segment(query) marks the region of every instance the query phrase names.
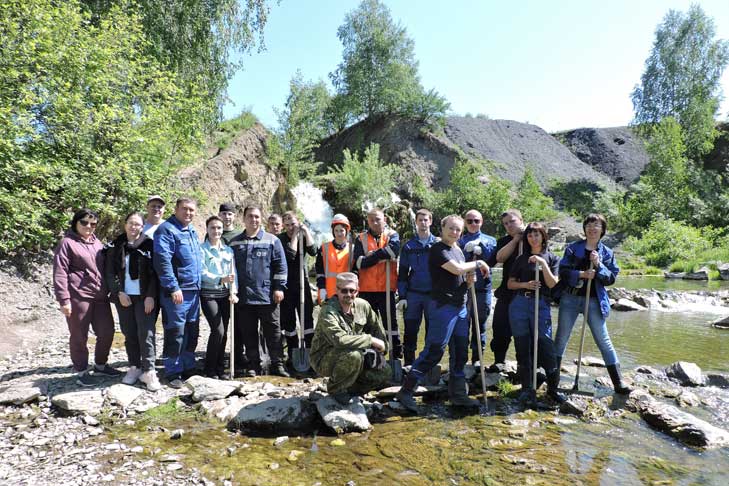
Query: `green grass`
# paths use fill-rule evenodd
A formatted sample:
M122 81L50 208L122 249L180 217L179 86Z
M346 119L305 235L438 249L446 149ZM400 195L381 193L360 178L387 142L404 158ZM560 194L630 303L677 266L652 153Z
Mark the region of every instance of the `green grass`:
M719 279L718 265L725 262L729 262L729 248L714 248L699 253L690 259L680 260L673 262L668 269L672 272L694 272L705 266L709 268L709 278L712 280Z
M252 127L259 121L250 111L246 110L234 118L222 121L219 125L218 129L215 134L214 145L220 149L224 149L228 147L232 141L239 133Z
M137 420L140 425L151 426L174 422L183 418L190 418L195 419L201 416L199 411L193 409L184 404L176 397L157 407L145 411Z
M505 398L513 394L516 390L516 386L507 380L501 379L497 384L497 388L498 394L500 398Z

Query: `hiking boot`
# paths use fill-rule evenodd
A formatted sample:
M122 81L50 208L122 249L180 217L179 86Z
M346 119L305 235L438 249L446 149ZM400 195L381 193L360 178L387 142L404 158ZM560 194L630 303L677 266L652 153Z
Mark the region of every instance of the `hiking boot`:
M134 385L137 381L142 373L142 370L135 366L131 366L122 380L122 383L129 385Z
M350 404L352 400L353 396L351 393L345 392L339 392L332 395L331 396L341 405L346 406Z
M625 395L629 394L633 389L623 383L621 375L619 362L615 364L607 366L608 373L613 384L614 390L616 393Z
M156 371L153 369L143 372L139 377L139 381L145 384L148 391L155 392L161 389L161 382L160 384Z
M558 367L557 369L553 371L547 375L547 396L557 403L559 404L564 403L566 399L565 395L560 392L559 393L560 371Z
M537 409L537 405L536 392L529 386L526 388L523 387L518 397L519 403L526 408L533 409Z
M271 366L271 369L269 370L269 374L276 376L285 377L290 377L290 375L286 369L286 368L283 363L278 363L276 364Z
M113 377L119 376L123 373L117 369L113 368L107 364L101 365L96 364L93 370L94 374Z
M76 375L76 384L77 384L83 387L90 387L94 386L98 384L98 380L93 377L87 370Z
M257 371L257 370L250 368L252 369L247 369L245 372L245 377L254 378L258 375L260 374L260 370Z
M448 384L448 389L451 405L455 407L472 408L477 408L481 405L478 400L472 399L468 396L468 389L465 377L460 377L450 376Z
M170 388L177 389L181 389L184 385L183 381L179 378L172 379L174 380L169 381L168 385Z
M409 411L417 415L419 411L414 397L414 393L417 387L418 379L412 374L408 374L404 381L402 386L395 396L396 400L405 408Z

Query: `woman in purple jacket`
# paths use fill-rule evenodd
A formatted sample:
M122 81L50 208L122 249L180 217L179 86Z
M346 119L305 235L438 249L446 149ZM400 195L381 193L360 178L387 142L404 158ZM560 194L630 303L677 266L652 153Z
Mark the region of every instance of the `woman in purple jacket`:
M70 334L70 352L74 370L77 374L77 383L83 386L93 386L96 382L87 371L88 363L87 339L90 325L96 334L94 375L119 376L121 372L109 366L107 362L114 334L114 324L103 274L104 263L103 246L94 234L98 221L98 215L89 209L84 208L77 211L74 215L69 229L56 248L54 254L53 272L55 297L59 304L60 310L65 315Z

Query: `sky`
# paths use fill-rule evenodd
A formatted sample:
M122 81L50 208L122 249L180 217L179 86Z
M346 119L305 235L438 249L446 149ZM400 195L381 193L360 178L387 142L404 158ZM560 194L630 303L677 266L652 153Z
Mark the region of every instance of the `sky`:
M535 124L550 132L583 127L605 127L627 125L634 116L630 93L639 81L654 40L655 30L669 9L686 11L692 2L680 0L560 0L552 2L541 0L500 1L492 0L384 0L394 20L401 23L414 41L422 85L427 89L434 88L450 102L452 115L483 114L493 119L507 119ZM341 61L342 46L336 34L347 12L357 8L358 0L283 0L277 5L271 0L271 11L264 33L266 51L246 55L242 60L244 67L231 81L228 91L230 101L224 108L224 118L230 118L249 108L269 129L278 127L274 108L282 109L288 94L290 80L298 69L306 80L323 80L329 84L329 75ZM717 38L729 39L729 0L703 0L697 2L715 22ZM718 118L725 121L729 112L729 101L723 100ZM729 96L729 69L721 79L724 96Z

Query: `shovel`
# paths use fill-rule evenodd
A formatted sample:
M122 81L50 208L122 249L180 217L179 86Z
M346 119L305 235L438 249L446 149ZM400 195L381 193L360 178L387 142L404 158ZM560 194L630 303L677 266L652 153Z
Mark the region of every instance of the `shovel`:
M533 390L536 392L537 388L537 372L538 350L538 333L539 311L539 295L540 289L538 285L535 291L534 318L533 345L532 383ZM541 269L540 264L535 264L535 279L538 283Z
M486 391L486 385L485 370L483 358L483 352L481 344L481 336L479 322L477 298L475 287L475 283L470 285L473 314L474 320L473 319L477 340L477 345L480 369L482 388L484 404L488 406L488 401ZM474 247L473 252L473 260L476 261L479 255L481 255L481 245Z
M228 329L230 330L229 334L230 342L230 357L229 361L230 367L230 375L231 381L235 376L234 372L235 350L235 345L234 338L235 330L234 311L235 305L231 299L229 302L230 307ZM229 294L231 298L233 295L233 286L232 281L229 285ZM230 274L233 274L233 263L231 262Z
M304 242L304 233L300 229L299 246L299 277L300 275L299 311L296 315L296 322L299 347L292 351L292 361L294 369L298 372L302 373L307 372L310 368L309 349L305 349L304 331L303 327L304 323L305 293L305 265Z
M391 311L390 307L391 299L390 293L391 289L390 281L391 275L390 267L391 263L391 260L385 260L386 270L386 319L389 349L390 351L390 360L389 360L392 371L392 381L397 384L402 383L402 364L400 360L394 358L394 354L392 334Z
M586 327L588 319L588 313L592 279L588 279L587 283L584 307L583 312L583 321L581 331L580 344L578 357L577 368L574 384L572 390L574 392L579 392L579 378L581 369ZM593 263L590 262L589 270L593 270Z

